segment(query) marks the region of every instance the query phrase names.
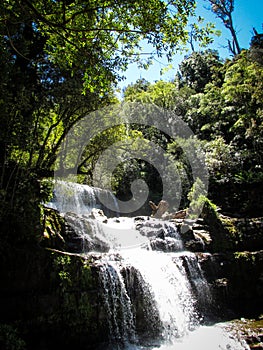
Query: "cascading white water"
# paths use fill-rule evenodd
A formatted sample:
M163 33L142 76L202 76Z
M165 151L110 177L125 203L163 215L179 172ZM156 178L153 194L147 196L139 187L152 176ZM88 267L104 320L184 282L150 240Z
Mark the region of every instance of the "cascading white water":
M180 254L164 254L160 252L152 251L147 251L140 249L135 249L131 251L125 251L122 255L130 264L140 271L145 281L151 286L151 290L157 304L163 329L162 336L166 341L171 341L186 334L189 330L193 330L198 324L198 315L195 308L195 300Z
M117 265L115 265L114 261L107 261L105 262L101 262L99 266L100 270L100 279L103 290L105 308L108 316L107 318L109 330L109 340L113 342L120 342L124 343L128 341L134 343L136 338L135 335L135 328L131 302L125 287L124 280Z
M113 250L108 254L104 255L104 262L100 271L104 294L104 302L109 316L108 320L111 332L110 339L121 341L122 347L113 343L104 349L111 350L141 350L145 349L152 350L235 350L250 349L244 342L235 338L225 330L225 324L216 324L212 326L201 325L202 315L197 312L200 294L202 299L206 299L208 308L212 301L209 286L203 277L197 262L193 262L195 258L194 254L189 252L171 253L164 253L137 248L118 251L118 260ZM136 326L135 317L128 289L121 272L124 267L128 268L132 267L142 275L143 283L149 286L149 294L153 301L149 308L156 307L153 311L144 309L147 314L149 324L156 322L156 316L160 322L160 328L158 346L154 345L156 338L152 333L153 342L149 341L149 336L145 345L143 339L141 344L136 334ZM196 285L194 288L189 273L189 266L184 268L185 262L188 258L193 261L190 264ZM198 293L194 290L198 285ZM141 298L145 298L142 293Z
M87 238L93 242L97 240L104 241L111 251L102 254L97 263L101 284L104 307L107 314L110 346L106 350L127 349L194 350L236 350L249 349L246 345L235 339L225 331L223 325L205 326L200 324L202 319L200 312L204 312L212 306L212 298L209 287L205 279L195 254L184 251L183 246L175 226L158 221L158 229L167 236L158 238L167 245L165 252L153 251L155 245L151 243L151 224L147 230L137 230L133 218L125 218L111 219L103 223L87 216L96 205L96 197L93 189L81 185L64 183L56 187L56 196L51 205L61 212L74 212L72 223L79 235L83 240L83 253L88 246L88 251L95 250L98 245L92 244L84 245ZM134 294L132 290L137 284L137 290ZM156 337L160 340L156 348ZM147 345L142 345L144 337ZM171 248L178 251L171 252Z
M103 203L110 203L117 215L118 211L118 205L115 196L109 191L103 190L99 188L93 187L86 185L79 184L71 182L61 181L57 180L54 185L54 196L52 200L48 205L48 206L58 210L62 213L71 212L78 214L89 214L93 208L100 208L101 206L99 198L103 198Z
M211 291L202 271L199 263L197 258L195 254L187 252L184 252L183 259L186 271L189 277L189 280L197 298L198 302L198 309L203 312L209 315L211 309L213 305L213 299Z

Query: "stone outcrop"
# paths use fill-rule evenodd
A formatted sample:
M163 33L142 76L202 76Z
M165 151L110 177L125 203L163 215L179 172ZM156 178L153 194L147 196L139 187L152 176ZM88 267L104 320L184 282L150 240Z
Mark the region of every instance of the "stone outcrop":
M158 250L166 252L173 252L185 250L188 250L192 252L202 252L208 250L211 242L211 239L207 225L205 225L204 220L200 218L196 219L174 219L167 221L151 218L145 219L145 217L135 217L136 227L140 232L140 234L147 236L150 240L150 245L153 250Z
M93 265L91 260L87 260L78 255L63 253L49 249L33 247L33 250L15 249L6 251L6 256L1 258L1 270L0 303L1 312L0 319L0 324L14 323L20 338L27 344L26 349L57 349L62 348L67 349L86 346L91 342L95 343L107 338L107 330L105 326L105 311L101 302L101 293L98 281L96 269ZM17 259L12 259L13 255Z
M211 253L230 251L228 252L243 251L255 251L263 249L263 217L253 218L240 218L223 215L213 209L209 203L206 203L203 208L202 217L205 224L209 229L209 233L211 238L211 242L209 250Z
M152 297L150 286L146 284L141 275L140 272L133 267L127 267L127 266L122 269L121 273L123 276L127 292L128 291L131 302L134 307L135 311L135 318L136 332L139 337L143 338L143 341L149 341L161 335L162 329L160 318L157 307Z
M105 240L102 235L97 234L96 229L98 229L97 221L102 222L106 222L107 218L101 210L93 210L90 215L78 215L70 212L62 215L57 211L53 209L45 208L44 215L44 226L45 226L42 238L40 244L44 247L54 248L65 252L78 253L93 251L102 252L107 252L110 248L108 244ZM82 234L84 230L85 235Z
M198 259L206 278L211 286L215 300L217 301L218 313L221 317L231 318L240 317L253 317L258 316L262 313L263 283L263 251L247 252L223 252L211 254L207 253L198 253Z

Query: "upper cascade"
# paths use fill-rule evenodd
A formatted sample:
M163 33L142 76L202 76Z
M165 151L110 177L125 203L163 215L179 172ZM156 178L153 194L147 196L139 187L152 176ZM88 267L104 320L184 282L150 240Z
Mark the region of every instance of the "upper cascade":
M47 206L55 209L62 213L73 212L77 214L90 214L93 208L102 209L106 215L110 216L118 214L118 205L115 197L110 191L77 183L72 182L60 181L56 180L54 186L54 194L52 199ZM108 202L111 208L115 208L115 212L109 212L107 205Z

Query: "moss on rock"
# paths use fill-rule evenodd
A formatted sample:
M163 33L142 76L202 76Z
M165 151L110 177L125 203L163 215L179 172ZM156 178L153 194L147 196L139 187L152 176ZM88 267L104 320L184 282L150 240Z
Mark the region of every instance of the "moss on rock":
M1 267L3 272L0 290L1 323L15 325L22 338L26 343L26 349L35 349L41 347L49 349L56 349L62 346L66 349L87 344L95 344L107 339L108 333L105 310L103 305L98 277L98 271L95 263L96 257L87 259L80 255L35 247L33 251L23 250L15 251L16 260L13 259L14 250L10 256L10 259L6 258Z

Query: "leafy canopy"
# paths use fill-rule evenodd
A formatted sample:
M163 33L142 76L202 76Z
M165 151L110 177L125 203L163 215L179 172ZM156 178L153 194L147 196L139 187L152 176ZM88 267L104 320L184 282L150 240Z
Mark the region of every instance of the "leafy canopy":
M6 34L11 43L11 37L16 29L14 23L23 22L31 22L35 31L39 32L46 38L45 45L45 51L48 56L49 60L60 67L72 69L72 74L74 74L76 66L84 72L85 84L85 89L94 89L94 86L100 86L102 92L106 89L108 80L114 81L116 75L119 79L118 71L127 68L127 63L133 61L147 65L154 55L161 56L165 53L169 59L174 51L187 43L188 33L186 29L188 18L194 14L195 0L175 0L167 2L159 0L137 1L118 1L93 0L89 1L71 0L56 1L52 0L42 1L36 0L32 1L4 0L1 5L2 21L6 30ZM147 60L141 59L140 51L142 41L148 43L152 49Z

